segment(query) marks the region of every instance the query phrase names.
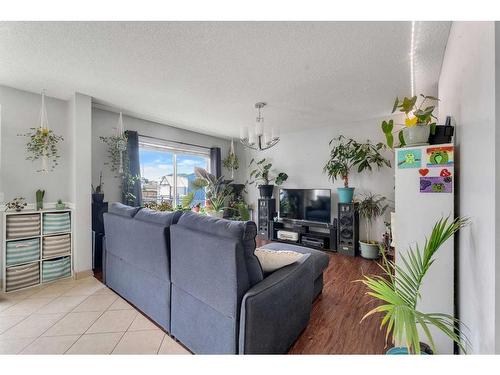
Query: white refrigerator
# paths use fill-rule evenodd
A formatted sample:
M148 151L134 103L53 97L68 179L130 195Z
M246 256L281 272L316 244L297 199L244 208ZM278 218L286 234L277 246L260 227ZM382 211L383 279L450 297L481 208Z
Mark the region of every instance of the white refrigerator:
M454 157L454 144L443 144L401 148L395 151L395 221L393 231L396 263L404 267L398 254L405 253L410 246L414 249L417 242L422 252L426 239L431 233L434 223L442 217L454 218L454 194L455 190ZM436 260L425 277L421 290L421 299L417 306L420 311L454 314L454 239L450 238L436 253ZM435 343L437 352L441 354L453 354L453 343L448 337L437 330L431 330ZM421 332L421 341L428 343L422 331Z

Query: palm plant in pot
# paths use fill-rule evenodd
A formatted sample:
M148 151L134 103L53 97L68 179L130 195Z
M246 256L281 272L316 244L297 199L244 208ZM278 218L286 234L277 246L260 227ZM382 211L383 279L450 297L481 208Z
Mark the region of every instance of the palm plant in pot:
M364 241L359 240L361 256L367 259L379 259L379 242L372 239L371 232L372 225L374 220L383 215L389 206L388 204L384 204L386 200L386 197L371 193L363 196L363 198L358 202L357 209L360 216L365 220L366 236L366 240Z
M430 236L426 240L422 250L417 244L415 248L409 248L406 254L398 254L398 264L387 259L381 247L383 258L382 268L384 272L383 275L365 276L361 281L368 289L367 294L379 300L381 304L367 313L362 319L380 312L383 316L381 323L381 328L386 327L386 340L391 336L395 347L388 350L387 354L421 354L423 345L420 341L422 331L429 343L433 352L437 352L431 330L431 326L442 332L458 345L461 350L465 353L468 340L459 327L460 322L451 315L435 312L423 312L418 309L418 303L421 298L421 288L426 275L436 258L436 253L443 244L458 231L468 224L468 219L458 218L451 220L442 218L435 223Z
M195 190L204 189L206 194L206 211L207 215L222 218L225 209L228 201L232 194L232 189L230 185L230 181L226 181L222 176L218 178L204 169L203 168L195 167L195 171L196 179L190 184Z
M382 130L385 134L388 147L392 149L394 146L394 133L396 133L400 143L399 147L423 145L428 143L430 133L434 134L436 127L436 118L433 113L436 107L435 103L440 100L432 96L426 96L420 93L421 101L417 103L418 97L414 96L410 98L406 97L401 101L397 96L393 106L392 113L398 111L405 114L405 125L400 125L400 129L393 133L394 124L394 120L383 121L381 125Z
M278 186L279 186L288 179L288 175L283 172L278 172L274 178L272 175L272 163L265 158L262 159L256 162L253 158L248 166L250 167L254 165L255 167L250 174L250 178L254 179L248 183L252 184L260 182L258 186L261 198L272 198L274 187L273 182Z
M354 188L349 186L349 176L352 169L356 168L357 172L360 173L366 170L372 170L374 165L379 169L384 166L391 167L390 161L384 158L382 153L387 147L382 143L373 144L369 140L364 143L360 143L352 139L341 136L332 139L329 144L332 148L330 153L330 157L323 169L324 173L327 173L330 179L335 182L338 179L342 179L344 183L344 188L337 188L340 203L348 203L352 202L354 192Z

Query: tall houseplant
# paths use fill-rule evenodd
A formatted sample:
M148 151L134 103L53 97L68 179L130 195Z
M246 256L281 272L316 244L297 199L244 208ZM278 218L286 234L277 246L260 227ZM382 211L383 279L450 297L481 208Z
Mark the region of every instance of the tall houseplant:
M277 172L274 178L271 169L273 164L264 158L256 162L253 158L249 164L249 167L254 166L256 167L250 172L250 179L253 179L248 184L260 183L258 186L261 198L271 198L273 194L274 186L272 182L279 186L288 179L288 175L283 172Z
M460 218L451 221L447 218L438 220L435 224L430 237L426 240L422 252L418 245L414 249L409 248L406 254L399 254L402 266L397 265L383 256L383 266L384 274L380 276L365 276L361 282L365 284L368 289L367 294L381 301L382 304L368 312L362 319L380 312L383 316L380 327L386 327L386 341L390 335L395 346L403 345L407 353L420 354L421 350L419 327L421 328L433 351L436 352L434 341L430 330L431 325L453 340L465 353L467 340L458 327L459 321L451 315L440 313L427 313L418 310L417 305L421 297L421 287L425 276L436 259L436 254L440 247L461 228L468 224L468 219ZM404 348L398 348L399 352ZM465 343L461 340L463 336Z
M354 192L354 188L349 186L349 176L353 168L356 168L357 172L360 173L366 170L372 170L374 165L379 169L384 166L391 167L390 160L385 159L381 153L387 147L382 143L372 144L369 140L364 143L360 143L352 139L341 136L332 139L329 144L332 148L330 152L330 157L323 169L324 173L327 173L330 179L335 182L338 179L342 179L344 183L344 188L338 188L339 200L340 203L351 203Z
M359 202L357 208L359 215L365 220L366 236L366 241L359 241L361 253L361 256L367 259L377 259L379 256L379 242L373 239L371 235L371 230L374 220L383 215L389 206L387 203L385 205L386 197L371 193L363 196L363 197Z
M231 181L225 181L222 176L218 178L204 169L203 168L195 167L195 173L196 179L191 184L194 189L205 189L207 204L206 211L208 215L222 218L224 210L229 199L232 194L232 187L229 185Z
M439 99L432 96L419 95L422 99L417 105L417 95L410 98L406 97L401 101L397 96L393 106L392 113L398 111L405 114L405 125L399 124L400 129L394 132L394 120L382 121L381 127L386 137L387 145L390 149L394 147L394 137L393 133L397 134L400 143L399 147L408 146L414 146L428 143L430 133L434 134L436 125L435 120L437 119L433 113L435 109L435 104Z

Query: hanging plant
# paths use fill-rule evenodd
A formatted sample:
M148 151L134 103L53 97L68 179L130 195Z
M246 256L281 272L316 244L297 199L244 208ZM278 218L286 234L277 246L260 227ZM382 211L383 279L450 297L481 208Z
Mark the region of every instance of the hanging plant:
M108 156L109 162L103 164L110 166L110 171L115 172L122 173L121 169L123 164L122 156L123 152L127 150L127 137L125 133L121 133L123 134L108 136L109 137L100 136L100 140L106 144L108 148Z
M224 167L231 171L231 179L234 179L234 171L238 169L239 167L239 161L235 153L233 140L231 140L231 146L227 156L222 162Z
M65 139L61 136L57 135L49 128L45 103L45 93L43 90L41 96L40 126L36 128L30 128L31 132L23 134L18 134L18 136L22 136L30 138L25 148L28 154L25 160L32 160L30 161L41 160L42 162L42 168L36 171L41 172L53 171L58 164L58 160L60 156L58 152L58 143Z
M18 136L24 136L29 138L26 148L28 155L25 160L32 160L30 161L42 160L42 168L36 171L38 172L49 171L53 171L58 164L58 160L60 157L57 146L59 142L64 140L62 136L57 135L51 130L47 128L29 128L32 131Z
M109 163L103 163L106 165L110 165L111 172L118 172L119 176L123 174L124 170L123 166L125 157L124 154L127 150L127 145L128 141L127 136L124 130L123 121L123 117L122 112L120 112L115 134L111 136L105 137L101 136L100 138L108 147L108 153ZM117 174L115 177L119 177Z

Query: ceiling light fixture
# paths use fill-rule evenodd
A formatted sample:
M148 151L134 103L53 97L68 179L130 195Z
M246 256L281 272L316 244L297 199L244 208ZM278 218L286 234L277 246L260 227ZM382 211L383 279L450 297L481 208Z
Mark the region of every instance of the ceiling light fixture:
M258 112L254 129L247 127L242 127L240 130L240 142L246 147L251 149L260 151L269 149L278 143L280 139L277 129L273 128L267 130L264 126L264 119L262 115L262 110L267 103L259 102L254 105Z

